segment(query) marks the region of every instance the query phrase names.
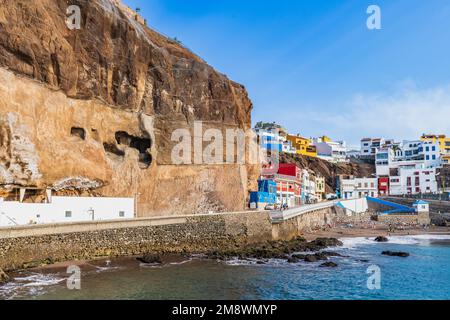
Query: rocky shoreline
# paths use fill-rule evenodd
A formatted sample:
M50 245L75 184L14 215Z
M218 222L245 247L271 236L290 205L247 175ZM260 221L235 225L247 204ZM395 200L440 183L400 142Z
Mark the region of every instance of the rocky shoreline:
M331 260L334 257L342 257L342 255L334 251L325 249L342 246L341 237L372 237L376 243L388 242L388 234L379 229L335 229L324 232L318 232L314 234L306 234L305 237L298 237L289 241L267 241L254 244L249 244L239 245L234 248L217 249L201 252L185 252L177 255L178 257L189 258L199 256L206 259L225 261L229 261L235 259L244 260L256 260L256 264L264 264L268 263L270 259L277 259L284 260L289 263L297 263L303 261L308 263L315 262L322 262L321 267L337 267L336 262ZM147 264L164 264L168 257L174 253L159 251L134 256L139 262ZM68 261L59 263L55 263L50 259L46 259L35 263L27 265L26 269L52 268L72 264L82 265L84 261ZM431 234L450 234L448 228L441 228L426 231L417 229L398 232L394 235ZM9 275L0 268L0 285L9 281ZM384 252L383 255L390 256L407 257L409 253ZM11 274L18 270L6 270Z
M212 250L199 254L206 259L210 259L222 261L228 261L234 259L244 260L257 259L257 264L263 264L267 263L269 259L278 259L285 260L290 263L296 263L301 261L310 262L326 261L331 257L341 256L339 253L322 250L332 247L336 247L344 245L341 241L335 238L318 238L309 242L301 237L288 241L268 241L256 244L246 245L234 249ZM150 264L159 264L163 262L164 258L164 253L149 253L137 258L140 262ZM337 267L337 263L329 261L321 265L324 267Z

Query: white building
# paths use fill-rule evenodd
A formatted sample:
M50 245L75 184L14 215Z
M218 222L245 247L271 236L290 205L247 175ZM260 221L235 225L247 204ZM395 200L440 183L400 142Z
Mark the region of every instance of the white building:
M92 197L62 197L50 195L45 203L27 203L19 201L6 201L0 197L0 227L6 227L24 225L62 223L108 220L127 219L131 219L135 217L134 198L114 198Z
M411 166L419 168L438 168L441 164L441 160L439 147L437 143L418 141L403 141L401 144L377 149L375 160L377 176L389 176L392 169L396 169L400 167Z
M378 149L385 145L385 139L381 138L363 138L361 141L361 152L360 157L365 158L374 158Z
M441 166L441 154L438 142L424 141L423 144L423 150L425 167L430 168L435 168Z
M376 173L378 177L383 176L389 176L390 172L390 168L394 161L395 156L394 152L392 148L383 147L383 148L378 149L377 148L375 157Z
M317 192L316 188L315 177L309 173L309 171L303 168L302 173L302 183L301 188L302 202L306 204L318 202Z
M275 123L276 122L270 123L258 122L253 130L259 138L260 144L263 149L294 154L296 153L296 149L292 145L291 141L287 141L287 133L285 129L281 126Z
M296 154L296 148L292 146L292 142L285 139L287 138L285 137L280 136L280 138L282 142L282 151L286 153L292 154Z
M391 172L390 179L390 195L397 195L418 194L423 193L438 193L438 187L436 179L436 168L425 168L424 166L410 165L403 165Z
M378 178L353 178L349 179L340 179L341 197L344 199L356 199L365 197L369 196L370 197L378 197Z
M318 138L314 138L312 144L316 146L318 157L327 161L335 163L341 163L348 162L347 157L347 147L345 141L336 141L338 142L333 141L326 136Z

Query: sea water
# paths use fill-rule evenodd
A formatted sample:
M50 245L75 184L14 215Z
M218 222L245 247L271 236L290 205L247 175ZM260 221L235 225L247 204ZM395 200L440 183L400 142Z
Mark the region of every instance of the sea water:
M67 284L69 276L64 268L53 270L25 271L13 275L13 281L0 287L0 299L276 299L329 299L450 299L450 236L438 235L424 235L420 236L389 237L389 243L376 243L373 238L349 238L341 239L345 246L332 249L343 256L329 258L339 266L335 268L320 268L322 262L312 263L302 262L291 264L281 260L271 260L259 265L257 260L234 260L223 262L193 258L163 265L145 265L132 258L126 258L109 261L97 261L81 268L81 290L69 290ZM385 256L380 253L387 250L409 252L410 256L406 258ZM379 285L375 288L369 284L374 265L379 272Z

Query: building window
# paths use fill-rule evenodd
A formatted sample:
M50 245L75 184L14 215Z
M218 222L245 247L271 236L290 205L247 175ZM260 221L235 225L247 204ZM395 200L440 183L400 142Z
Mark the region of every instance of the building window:
M72 211L65 211L65 217L67 218L71 218L72 216Z
M119 217L125 217L125 212L123 211L119 211Z

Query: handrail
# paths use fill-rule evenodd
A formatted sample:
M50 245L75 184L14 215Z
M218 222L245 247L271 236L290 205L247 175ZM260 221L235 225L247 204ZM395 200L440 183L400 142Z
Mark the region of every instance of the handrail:
M307 213L314 211L332 207L336 205L339 201L330 201L328 202L324 202L315 204L305 205L283 211L277 210L273 210L270 212L270 216L273 223L276 223L288 220Z
M1 212L2 216L3 215L10 221L16 225L19 225L16 221L7 215L6 214L5 212Z

